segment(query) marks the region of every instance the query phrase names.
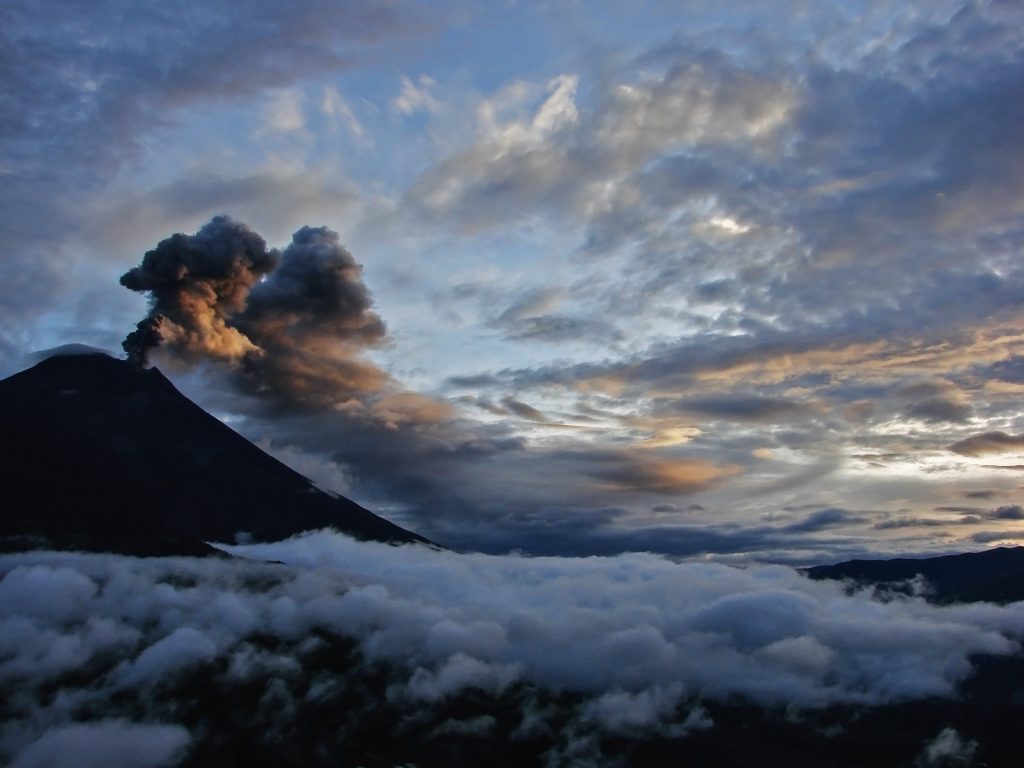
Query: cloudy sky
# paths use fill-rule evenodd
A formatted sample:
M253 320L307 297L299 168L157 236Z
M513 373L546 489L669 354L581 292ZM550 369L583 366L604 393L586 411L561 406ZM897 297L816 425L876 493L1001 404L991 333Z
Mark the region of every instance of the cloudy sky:
M229 2L14 2L0 7L0 229L0 370L24 368L32 352L76 341L122 354L121 346L163 369L190 396L315 481L453 548L576 555L645 550L681 555L815 563L868 553L963 551L1024 539L1024 259L1024 10L1017 2L504 2Z

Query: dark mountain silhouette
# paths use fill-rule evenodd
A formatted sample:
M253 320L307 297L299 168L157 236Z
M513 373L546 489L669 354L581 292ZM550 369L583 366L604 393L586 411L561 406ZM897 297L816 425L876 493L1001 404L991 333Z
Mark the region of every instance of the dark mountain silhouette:
M992 549L988 551L918 559L905 558L885 560L854 560L832 565L811 567L803 571L812 579L848 579L859 585L902 591L900 584L921 575L927 582L928 588L924 596L933 602L941 604L982 601L1004 604L1024 599L1024 547Z
M47 547L110 551L142 555L201 554L215 551L204 541L233 541L239 531L257 540L278 540L305 530L330 527L359 538L393 542L427 541L385 520L353 502L317 489L310 481L262 451L182 395L158 369L146 369L99 353L54 356L0 382L0 484L3 500L0 516L0 547L7 550Z

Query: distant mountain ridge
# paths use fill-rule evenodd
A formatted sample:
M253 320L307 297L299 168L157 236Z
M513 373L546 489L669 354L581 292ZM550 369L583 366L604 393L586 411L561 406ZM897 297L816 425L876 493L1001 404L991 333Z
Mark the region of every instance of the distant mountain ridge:
M1024 600L1024 547L1010 547L978 552L919 559L905 558L882 560L853 560L833 565L810 567L802 571L814 580L829 579L841 580L848 579L860 585L893 588L899 589L899 583L921 576L927 581L928 590L924 596L931 601L941 604L982 601L1002 604Z
M80 349L75 354L54 356L0 382L0 437L3 449L0 465L0 548L8 551L40 547L110 551L141 555L206 554L214 551L204 541L232 541L243 532L258 540L278 540L306 530L331 527L358 538L392 542L427 542L424 538L395 525L351 501L319 490L307 479L264 452L183 396L157 368L145 369L100 353L84 355Z

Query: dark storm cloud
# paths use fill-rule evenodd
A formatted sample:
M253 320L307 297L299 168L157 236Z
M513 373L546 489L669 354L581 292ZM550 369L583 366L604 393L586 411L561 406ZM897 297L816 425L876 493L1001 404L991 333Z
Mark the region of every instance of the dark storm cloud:
M1020 520L1024 519L1024 509L1019 505L1004 505L992 510L990 515L992 519L1011 520Z
M1017 355L988 367L984 372L986 376L1005 381L1017 383L1024 382L1024 356Z
M895 530L907 528L931 528L947 526L957 522L944 519L915 517L909 516L901 516L879 521L871 527L876 530Z
M613 508L563 505L531 508L485 507L486 517L484 521L479 517L481 506L474 498L474 505L466 507L461 516L450 513L443 519L431 520L432 527L417 531L458 551L497 554L519 552L534 556L580 557L607 556L631 552L645 552L680 558L710 556L737 557L764 563L779 563L799 566L852 559L877 557L877 551L865 546L864 536L854 531L846 532L839 527L811 532L786 532L783 526L680 522L640 525L631 522L625 511Z
M600 488L612 492L646 492L660 494L686 494L710 489L725 479L740 474L741 468L735 465L717 465L706 459L695 457L679 457L642 450L606 450L565 452L564 458L579 461L583 472L596 480Z
M508 414L508 409L496 404L487 398L477 397L470 395L458 396L457 401L461 404L470 405L493 415L501 416Z
M513 469L526 453L526 442L512 433L507 426L460 422L447 413L428 419L405 410L395 418L383 418L378 399L372 397L365 403L346 402L340 407L324 407L323 402L303 409L280 409L280 400L257 398L248 409L240 411L237 399L230 392L224 399L225 410L236 417L232 425L250 439L280 449L293 448L344 472L349 487L336 489L388 518L448 546L456 544L446 537L450 530L479 529L483 537L489 515L502 508L522 509L541 502L546 493L559 494L546 473L531 478L531 483L524 487ZM227 387L238 387L238 376L226 376ZM201 399L209 393L200 390Z
M721 464L699 456L680 456L670 451L608 448L566 438L538 448L515 434L511 424L481 424L452 417L432 424L414 422L394 429L359 411L329 409L304 412L274 412L271 419L260 406L241 417L236 407L228 405L232 426L253 440L282 448L292 445L343 468L349 483L345 494L394 521L448 547L499 553L515 549L534 554L588 554L637 549L667 553L734 552L764 544L768 536L775 544L790 546L803 537L770 531L748 533L743 529L720 532L696 525L687 530L644 529L641 533L615 523L629 512L621 506L642 498L647 506L720 487L742 473L741 465ZM826 543L800 541L800 547L831 549L838 544L833 540Z
M190 361L206 358L231 362L250 390L291 403L320 406L341 402L353 396L378 391L390 378L374 365L359 358L361 349L381 342L386 334L383 322L371 309L372 301L362 280L361 267L341 244L338 235L325 227L300 229L283 252L267 248L265 241L247 226L219 215L193 235L177 234L160 242L157 247L145 254L141 264L121 277L122 286L150 296L150 312L123 344L131 360L143 365L153 349L162 346Z
M519 417L527 420L542 423L550 421L541 411L531 406L512 397L507 397L502 400L502 405L514 414Z
M903 412L907 417L920 419L930 422L944 422L963 423L970 417L973 409L957 385L947 381L924 381L903 385L894 392L897 398L906 402Z
M1012 520L1024 520L1024 510L1018 505L1006 505L988 510L973 507L941 506L935 507L935 511L959 513L961 517L955 518L924 518L912 516L907 516L888 518L877 523L872 527L877 530L887 530L905 528L921 527L970 526L989 521Z
M541 315L522 318L513 323L504 324L505 335L509 340L524 341L540 341L553 343L575 341L608 344L621 341L626 337L614 325L596 318L565 315Z
M705 511L705 507L699 504L691 504L681 507L671 503L664 503L652 506L651 511L658 513L688 513L701 512Z
M529 318L547 314L560 302L561 292L552 288L540 288L525 291L512 302L494 321L497 326L512 325Z
M852 512L845 509L833 507L819 510L811 513L803 520L786 525L781 529L785 533L809 533L839 527L862 524L868 522L869 518Z
M997 510L986 511L974 508L941 506L935 508L935 511L961 513L958 518L927 518L908 516L890 518L877 523L872 527L877 530L887 530L918 527L927 528L958 526L970 526L979 524L987 520L1016 519L1012 517L1006 517Z
M931 422L947 422L962 423L968 420L972 412L972 407L968 404L960 401L938 398L931 398L911 405L906 408L905 414L912 418L918 418Z
M718 279L697 285L694 292L694 299L699 301L714 302L724 302L736 297L738 287L735 281L727 279Z
M566 290L554 288L528 288L513 294L511 299L503 293L502 287L491 283L462 283L437 293L432 300L439 310L447 308L453 303L467 302L475 306L475 310L487 319L486 326L500 333L503 338L511 341L556 343L563 342L576 342L607 345L624 340L625 334L614 324L614 318L600 318L586 312L563 312L560 307L566 295ZM508 305L495 315L494 306Z
M1013 436L1001 431L993 431L970 436L948 447L950 451L966 456L978 456L1001 453L1024 451L1024 435Z
M1018 530L985 531L973 534L970 538L973 542L980 544L991 544L995 542L1018 539L1022 532Z
M614 519L625 515L625 510L610 505L630 502L636 498L677 498L718 487L740 472L739 466L718 465L706 459L671 456L648 451L609 449L576 442L538 449L519 442L502 442L497 450L486 454L438 453L438 443L421 441L414 451L399 449L400 462L396 462L393 449L380 454L379 488L387 496L401 498L420 529L449 546L495 552L519 549L531 553L583 554L589 551L609 553L609 546L636 547L659 552L677 552L674 538L654 535L641 545L629 538L628 528L605 536ZM695 531L695 537L687 537L686 552L700 539L700 546L714 546L722 540L712 533L706 538ZM364 439L360 441L353 465L358 468L368 466ZM434 431L434 439L456 437L457 429Z
M790 400L760 396L747 396L738 394L733 396L721 397L710 397L681 400L671 404L671 409L703 415L718 419L748 422L773 422L788 421L806 416L810 410L808 405Z
M624 511L610 509L609 500L616 502L633 494L692 493L735 471L732 467L721 468L705 460L679 460L642 452L600 450L580 442L536 449L512 431L513 423L480 424L450 414L431 420L410 418L388 422L380 418L381 399L371 397L364 407L320 407L282 410L264 396L238 401L229 390L245 382L231 372L209 368L196 373L202 376L192 394L214 413L230 414L232 427L285 460L296 448L305 454L307 465L296 467L308 475L311 460L323 462L322 476L344 476L340 491L381 514L447 546L501 552L517 548L530 552L545 551L546 536L554 547L586 552L592 534ZM491 405L507 414L510 403Z
M675 340L653 344L623 358L564 365L555 365L493 371L456 381L478 381L483 386L503 385L525 389L550 385L573 387L607 384L622 388L625 395L646 396L652 391L691 391L696 388L736 389L736 393L707 395L680 400L679 404L694 401L725 413L758 415L811 414L814 410L810 404L785 397L751 393L749 375L771 380L770 384L752 379L765 393L772 393L771 385L831 389L845 401L885 395L887 386L860 384L856 380L832 383L837 373L848 373L853 366L869 374L891 354L898 360L903 351L900 339L893 339L893 349L882 348L870 332L852 327L843 329L838 337L826 329L785 332L767 329L756 334L720 335L714 332L697 333ZM675 401L664 399L661 406L670 411Z
M484 386L498 383L527 387L554 384L570 386L583 381L608 380L624 383L630 392L640 393L652 388L685 387L698 374L722 371L767 359L806 352L815 348L820 340L803 337L777 335L766 339L755 339L748 337L720 337L712 333L694 335L678 342L657 345L622 360L584 362L569 366L555 365L532 368L505 369L475 376L452 379L453 385L479 381Z
M477 375L451 377L446 380L446 384L459 389L480 389L498 386L503 381L499 376L492 374L475 374Z

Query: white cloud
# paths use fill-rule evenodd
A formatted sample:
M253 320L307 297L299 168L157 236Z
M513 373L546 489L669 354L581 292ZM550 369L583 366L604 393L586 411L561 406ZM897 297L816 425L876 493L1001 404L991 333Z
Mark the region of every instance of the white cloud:
M112 702L132 699L150 721L176 711L161 697L183 675L219 668L225 681L251 680L269 674L279 682L263 694L282 728L302 711L285 681L303 676L317 681L302 697L315 701L343 681L308 666L327 636L354 642L366 661L386 668L389 705L430 707L469 689L498 698L515 686L583 697L565 732L585 743L593 730L631 735L662 731L679 735L710 724L695 700L729 700L736 695L758 703L812 708L842 703L871 705L931 696L951 696L972 671L972 655L1013 653L1024 630L1024 604L935 607L916 597L881 603L865 593L847 595L842 584L811 581L784 567L757 566L740 569L707 562L675 562L646 553L600 558L533 558L459 554L422 547L393 547L320 531L279 543L226 547L232 554L285 564L238 559L135 558L67 553L30 553L0 556L0 656L0 682L10 694L8 723L0 728L0 753L34 766L67 737L73 722L103 712L107 717L126 716ZM544 714L523 698L523 729L534 731ZM30 585L47 585L49 600L28 600ZM111 739L136 732L118 727ZM59 694L39 697L45 685ZM168 737L168 755L179 741Z
M952 764L969 764L977 748L977 742L963 739L955 729L946 727L925 748L920 761L926 766L942 766Z
M393 101L393 106L406 116L422 110L431 113L438 113L441 109L441 103L432 94L437 82L429 75L421 74L415 83L410 78L403 76L401 80L401 90L399 94Z
M786 124L799 102L797 90L785 81L738 69L725 60L717 59L675 66L662 77L634 83L622 84L613 89L599 122L597 141L616 154L633 162L641 162L653 154L705 143L720 144L742 142L767 145Z
M254 138L276 137L306 133L306 120L304 110L304 95L299 89L284 89L273 94L262 110L261 121L253 134Z
M440 700L466 688L473 688L498 694L518 678L518 669L516 665L502 664L489 664L459 652L449 657L447 661L436 670L420 668L416 669L401 693L412 699L432 702Z
M191 739L189 732L180 726L130 723L118 720L107 720L98 722L63 726L47 731L18 754L10 768L158 768L176 763Z
M541 89L528 83L518 81L498 91L493 97L483 100L476 109L481 140L487 142L496 142L493 152L500 153L518 143L538 142L558 130L577 122L578 113L575 101L579 78L575 75L562 74L552 79ZM544 95L542 101L531 110L531 103L539 92Z
M257 441L258 447L313 482L318 488L332 494L350 495L350 478L344 467L331 460L318 457L291 445L278 445L267 439Z
M19 567L8 573L0 583L0 603L8 614L37 617L44 620L84 618L87 604L96 594L96 584L76 571L68 568L51 568L44 566Z
M334 121L343 125L355 139L364 139L365 131L362 125L338 89L332 86L326 86L323 90L323 96L321 102L321 109L325 116Z
M167 676L173 675L188 667L214 658L218 651L216 644L202 632L187 626L176 629L147 648L132 661L127 663L116 671L115 677L121 686L131 687L148 682L155 682Z
M1015 608L936 608L918 599L883 604L861 595L846 597L840 585L808 581L786 567L758 567L741 570L715 564L675 563L645 553L582 559L465 555L355 543L337 535L315 534L280 543L228 548L236 554L282 561L343 576L352 585L328 614L332 625L356 633L373 656L411 662L418 668L442 669L456 653L490 664L516 664L522 679L541 686L596 692L649 690L656 685L679 683L687 692L714 696L745 695L764 702L796 702L813 707L841 701L870 703L929 695L949 695L970 670L969 652L1007 653L1017 647L1012 637L1024 627L1024 614Z
M475 227L509 223L520 215L540 212L559 218L569 213L578 221L597 219L618 205L634 209L644 201L635 181L652 162L684 152L739 149L757 155L772 156L800 104L800 90L786 79L747 69L723 56L678 62L656 76L646 73L598 87L586 109L577 104L578 74L562 74L541 85L517 80L479 103L477 110L479 133L476 143L446 158L426 172L412 191L411 200L429 211L461 219ZM721 215L713 227L721 234L741 234L752 226Z
M635 693L618 690L614 690L597 697L586 705L583 715L584 719L595 721L609 732L621 734L641 734L672 716L684 692L682 687L678 682L665 687L657 686Z

